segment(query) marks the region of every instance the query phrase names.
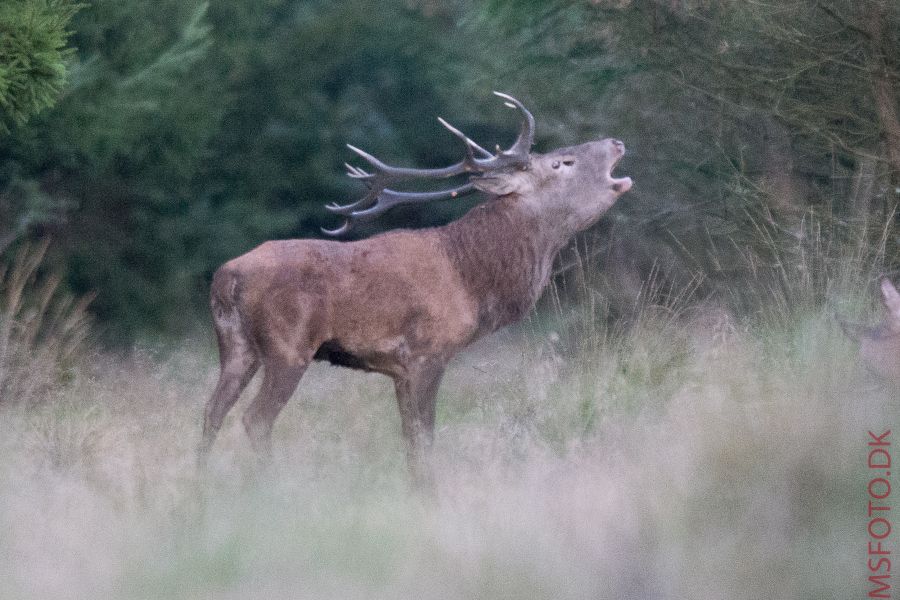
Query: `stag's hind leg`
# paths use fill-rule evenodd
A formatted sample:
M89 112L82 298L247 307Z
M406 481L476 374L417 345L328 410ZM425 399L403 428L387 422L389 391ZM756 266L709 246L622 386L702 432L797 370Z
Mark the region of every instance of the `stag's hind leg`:
M258 369L259 363L256 353L249 341L238 326L217 322L216 324L220 358L220 375L216 388L205 406L202 438L199 451L201 461L205 459L228 412L233 406Z
M287 362L275 361L266 361L262 385L256 397L247 409L242 419L247 434L255 451L262 461L268 461L271 456L271 434L275 420L290 398L297 386L311 359Z

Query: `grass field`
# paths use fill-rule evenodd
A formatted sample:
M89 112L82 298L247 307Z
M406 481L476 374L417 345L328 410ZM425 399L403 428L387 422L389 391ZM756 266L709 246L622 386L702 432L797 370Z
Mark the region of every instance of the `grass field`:
M42 402L7 404L0 412L0 598L520 598L811 599L863 597L865 589L866 432L899 424L897 395L868 376L826 309L809 310L794 320L739 324L715 309L679 315L648 309L626 333L584 326L563 337L534 322L480 342L452 365L441 389L435 453L436 492L416 494L407 481L391 384L387 379L322 365L312 367L275 427L275 463L260 473L237 418L250 394L232 412L214 451L209 472L199 478L194 462L202 406L215 383L214 348L201 342L160 357L147 350L124 359L94 356Z

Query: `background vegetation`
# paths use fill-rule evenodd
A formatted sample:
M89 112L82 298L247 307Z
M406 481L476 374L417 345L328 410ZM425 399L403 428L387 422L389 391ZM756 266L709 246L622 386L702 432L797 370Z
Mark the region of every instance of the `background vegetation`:
M193 2L99 0L81 6L61 0L15 0L1 11L0 106L10 131L0 136L0 241L53 236L52 260L74 293L97 293L91 309L113 342L128 343L138 333L182 334L204 316L207 283L215 266L267 239L319 235L319 226L331 224L321 204L354 198L361 191L342 175L348 141L396 162L426 166L451 162L460 149L433 119L441 114L486 144L508 141L516 126L489 93L498 88L521 97L539 118L538 151L610 134L625 139L632 153L620 168L635 178L636 188L588 239L602 268L600 280L619 314L628 308L649 271L672 282L704 278L696 293L715 296L740 311L752 311L756 298L734 291L747 277L780 290L796 273L759 273L757 266L772 266L777 249L810 242L809 217L830 241L844 240L860 224L885 221L900 199L900 5L888 0L809 2L723 2L643 0L448 2L327 2L290 0ZM471 205L446 201L427 208L400 210L365 229L444 223ZM896 249L894 234L884 242Z
M862 596L865 589L865 431L899 429L896 390L872 379L836 326L834 312L868 322L878 318L875 281L900 270L900 4L892 0L556 0L345 0L187 0L7 0L0 4L0 530L0 597L229 598L254 596L328 598L813 598ZM436 167L458 159L459 146L433 119L442 115L486 146L510 141L517 125L489 92L498 89L522 98L538 119L537 151L610 135L624 139L630 151L620 168L636 185L605 218L561 254L553 286L526 324L484 341L453 364L439 396L436 493L427 499L408 492L394 400L385 379L316 364L277 424L274 468L260 474L233 411L203 477L193 464L201 411L218 371L205 308L209 276L220 263L270 238L317 236L330 221L321 205L355 198L361 191L343 175L347 141L396 163ZM356 233L446 223L476 200L395 211Z

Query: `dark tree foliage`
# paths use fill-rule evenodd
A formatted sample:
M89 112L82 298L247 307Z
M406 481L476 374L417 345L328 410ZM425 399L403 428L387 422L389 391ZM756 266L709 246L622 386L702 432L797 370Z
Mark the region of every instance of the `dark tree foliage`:
M10 134L10 129L23 125L34 115L54 104L58 98L67 77L67 61L74 51L66 46L69 35L66 27L80 5L63 0L11 0L0 5L0 141ZM0 189L0 253L26 233L32 224L47 219L59 202L39 189L33 182L19 179L13 165L0 165L0 179L6 177L9 183L5 190Z
M0 138L0 237L54 235L55 258L74 292L98 292L93 308L113 338L125 341L142 332L183 333L204 313L207 284L215 266L267 239L319 235L319 227L335 225L321 205L352 200L363 191L343 175L348 141L394 163L433 167L458 160L462 148L433 118L443 116L487 146L508 143L515 134L515 119L489 92L503 90L524 100L538 118L538 150L609 135L624 138L631 152L620 168L635 179L635 189L578 245L612 314L625 314L651 276L664 288L679 289L692 280L694 293L748 315L770 296L789 304L795 280L813 279L826 296L831 266L808 264L812 243L879 248L870 259L873 273L896 267L897 239L882 227L900 200L900 5L890 0L764 1L654 0L455 0L241 1L96 0L75 13L75 5L59 0L9 0L0 6L0 27L16 36L0 36L0 108L11 131ZM355 235L369 235L384 227L436 225L461 214L475 199L393 211ZM66 56L67 28L76 53ZM32 62L22 68L26 45ZM23 76L33 91L21 93Z
M184 233L194 229L190 224L189 188L222 112L218 91L198 68L210 45L209 28L204 22L205 6L177 1L120 2L99 0L79 12L72 22L78 55L71 67L70 85L54 109L33 120L0 146L0 162L3 166L0 188L5 198L20 198L25 205L45 204L48 197L52 208L32 228L36 234L54 234L57 257L76 292L98 291L94 307L101 319L125 327L140 323L160 325L168 312L192 300L190 276L185 272Z
M343 144L350 141L396 160L422 164L449 159L447 137L437 124L423 129L425 120L444 113L440 90L450 82L441 73L445 56L436 41L444 24L406 6L377 6L370 2L220 2L210 8L204 3L99 0L83 10L73 22L77 59L73 62L70 86L57 108L0 143L0 184L7 211L16 212L19 206L51 206L30 226L33 234L54 233L57 256L76 292L98 291L93 308L114 334L128 337L141 330L178 331L195 319L214 267L268 238L316 234L327 219L321 204L362 193L343 177L342 163L350 157ZM424 223L448 218L446 210L430 215L410 215Z

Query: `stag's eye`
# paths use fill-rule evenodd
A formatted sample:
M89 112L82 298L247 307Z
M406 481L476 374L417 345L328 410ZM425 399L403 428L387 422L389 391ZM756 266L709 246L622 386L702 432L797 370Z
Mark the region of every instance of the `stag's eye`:
M561 165L570 166L574 165L575 163L574 159L563 159L562 161L558 160L554 160L551 164L553 169L559 169Z

